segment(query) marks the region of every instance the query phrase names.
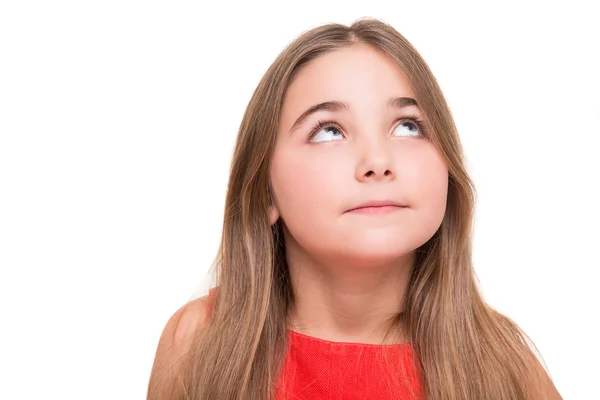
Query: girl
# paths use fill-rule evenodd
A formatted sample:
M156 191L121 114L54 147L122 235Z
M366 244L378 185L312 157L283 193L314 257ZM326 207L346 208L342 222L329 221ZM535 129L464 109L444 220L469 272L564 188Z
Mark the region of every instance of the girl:
M479 292L471 260L471 236L475 190L465 168L465 160L452 115L433 74L414 47L387 23L372 19L359 19L350 26L328 24L309 30L284 49L262 78L247 108L240 127L230 173L221 246L214 266L218 285L207 296L187 303L169 319L161 336L149 383L148 399L232 400L299 399L561 399L560 395L531 349L529 337L510 319L486 304Z

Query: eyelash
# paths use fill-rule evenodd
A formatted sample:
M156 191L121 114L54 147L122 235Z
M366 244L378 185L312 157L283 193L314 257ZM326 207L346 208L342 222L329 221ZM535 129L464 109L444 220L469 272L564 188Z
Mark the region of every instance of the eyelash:
M319 120L315 126L309 134L308 140L312 140L320 130L326 127L333 127L341 131L342 131L341 127L335 121L331 120ZM417 116L413 114L399 119L396 121L401 121L408 120L412 121L418 128L421 134L421 136L426 137L427 133L424 123L424 121Z

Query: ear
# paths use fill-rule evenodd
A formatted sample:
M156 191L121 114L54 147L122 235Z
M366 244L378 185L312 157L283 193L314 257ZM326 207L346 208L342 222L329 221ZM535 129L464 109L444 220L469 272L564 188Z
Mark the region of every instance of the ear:
M270 225L272 225L277 221L280 216L280 215L279 211L275 205L271 205L269 209L269 215Z

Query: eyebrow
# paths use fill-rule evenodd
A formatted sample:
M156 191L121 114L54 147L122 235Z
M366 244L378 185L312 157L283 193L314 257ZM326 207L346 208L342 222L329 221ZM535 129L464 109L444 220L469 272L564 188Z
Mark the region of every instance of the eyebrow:
M348 110L351 107L346 103L341 101L337 101L328 101L320 103L310 107L295 121L290 130L290 134L300 127L305 119L311 115L319 111L339 112L340 111ZM395 98L391 98L387 101L386 106L401 109L410 106L414 106L418 107L418 103L414 98L406 97L399 97Z

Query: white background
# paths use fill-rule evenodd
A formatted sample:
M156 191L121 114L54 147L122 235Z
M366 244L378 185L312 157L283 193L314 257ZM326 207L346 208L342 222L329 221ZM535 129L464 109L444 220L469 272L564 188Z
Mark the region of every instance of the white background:
M598 384L600 352L598 318L600 123L600 23L592 2L472 4L462 2L368 1L352 6L347 2L279 2L271 4L134 1L4 1L0 7L0 394L1 399L143 399L158 338L169 316L186 301L208 291L207 271L218 247L227 175L236 133L248 101L260 78L283 47L304 31L326 22L349 23L365 15L388 21L414 44L433 70L452 108L478 192L474 262L486 301L513 319L530 335L540 350L564 399L600 399Z

